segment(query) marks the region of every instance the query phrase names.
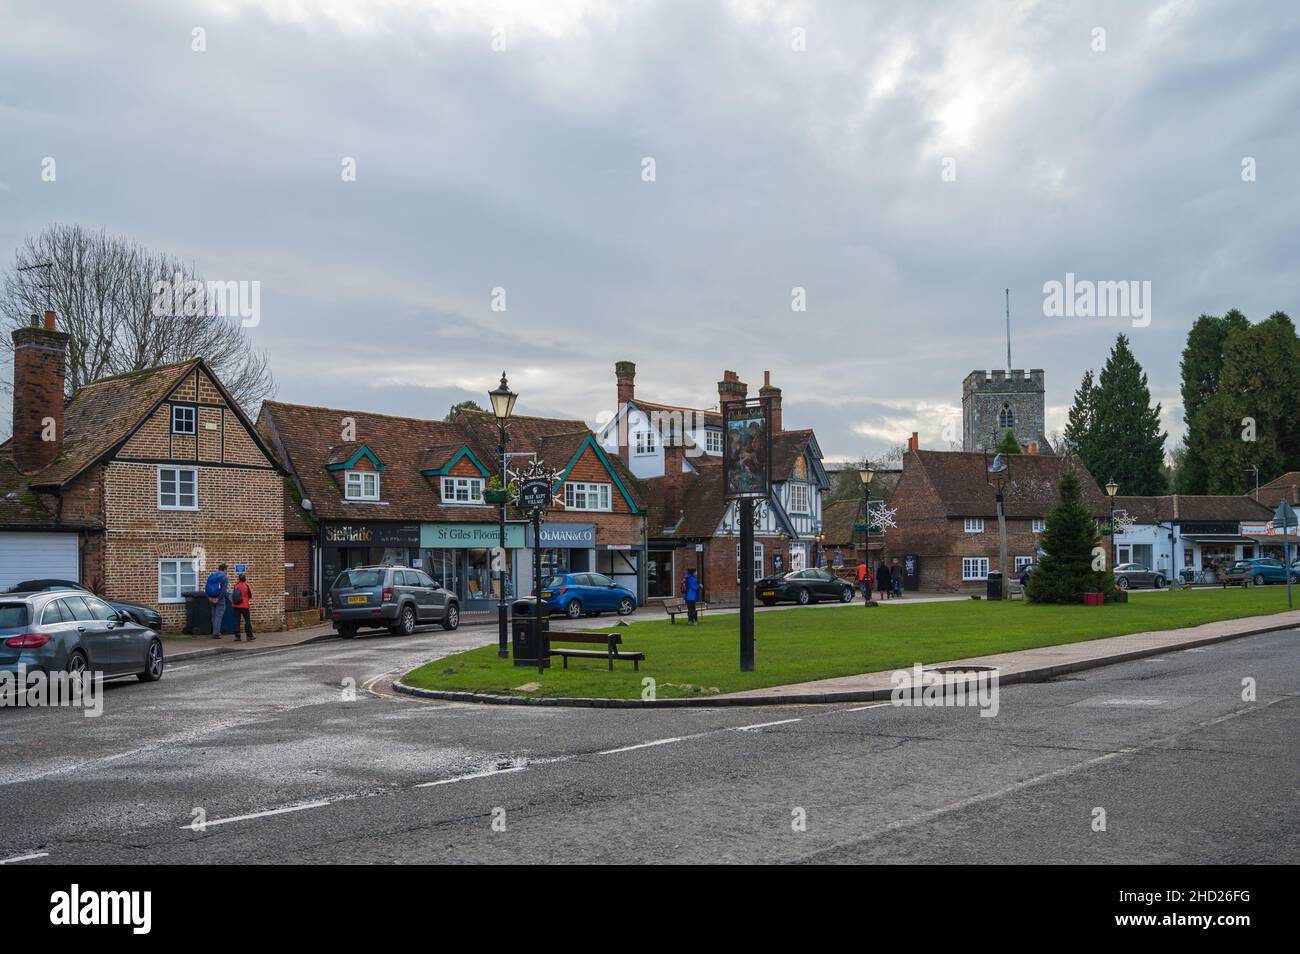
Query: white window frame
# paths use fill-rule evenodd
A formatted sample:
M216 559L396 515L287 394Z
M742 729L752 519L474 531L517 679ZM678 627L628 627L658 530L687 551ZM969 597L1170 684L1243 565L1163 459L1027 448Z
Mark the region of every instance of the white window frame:
M1014 559L1014 569L1017 576L1024 567L1034 563L1036 558L1032 556L1016 556Z
M1044 533L1045 529L1045 518L1034 518L1032 522L1032 532L1036 534Z
M180 435L191 436L195 435L197 431L197 408L191 405L173 404L171 408L172 415L171 426L171 433ZM188 418L188 430L178 424L178 412L184 412L180 416Z
M477 505L483 505L483 493L485 481L480 477L466 477L444 476L441 481L442 503L450 505L470 506Z
M193 467L173 467L160 465L157 469L156 485L157 489L157 505L159 510L197 511L199 507L199 492L198 469ZM193 487L191 504L182 504L181 481L180 474L187 473L191 475ZM175 486L173 503L164 503L163 478L164 471L174 474L173 481Z
M566 481L564 485L564 505L566 510L597 512L608 512L612 510L612 485L608 483L573 481ZM592 505L593 497L595 505Z
M792 513L811 514L811 497L809 485L801 482L790 482L790 509Z
M368 501L380 501L380 475L377 471L345 470L344 494L345 500ZM367 478L373 478L373 493L366 493Z
M706 453L713 455L721 455L723 451L723 438L721 430L713 428L707 428L705 435Z
M964 532L969 534L984 533L984 518L968 517L964 519Z
M962 578L963 582L987 580L989 571L989 557L962 557Z
M755 582L763 578L764 554L764 544L755 542L753 546L753 552L751 568ZM740 581L741 550L739 541L736 545L737 577L738 585Z
M166 558L158 560L158 603L163 604L177 604L186 602L183 594L187 589L193 591L199 589L197 558ZM174 576L176 580L174 596L167 596L164 591L163 580L164 565L172 564ZM193 575L193 585L188 587L184 586L184 577L182 573L182 565L188 565L190 571Z
M655 454L658 448L657 437L656 432L652 429L643 430L637 431L635 437L635 454L639 456L645 456Z
M790 562L789 571L801 571L807 568L807 550L805 544L792 544L789 551Z

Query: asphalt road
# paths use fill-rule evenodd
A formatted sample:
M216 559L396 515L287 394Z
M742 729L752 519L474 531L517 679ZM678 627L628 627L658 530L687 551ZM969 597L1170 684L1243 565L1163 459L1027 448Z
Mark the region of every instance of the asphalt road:
M985 719L974 709L850 705L642 711L458 705L411 700L385 690L392 676L429 658L484 642L483 632L436 630L407 638L381 637L190 661L170 669L160 683L107 686L103 717L89 720L75 710L0 709L0 859L21 863L526 862L1300 862L1300 657L1297 631L1253 637L1001 691L998 716ZM1257 680L1257 702L1242 701L1242 679ZM199 811L207 828L190 827Z

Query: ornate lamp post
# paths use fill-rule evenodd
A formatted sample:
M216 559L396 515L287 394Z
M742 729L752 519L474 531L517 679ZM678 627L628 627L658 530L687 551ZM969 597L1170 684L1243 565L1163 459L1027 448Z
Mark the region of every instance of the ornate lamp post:
M1105 486L1105 491L1109 498L1110 502L1110 527L1111 545L1110 549L1111 565L1111 570L1113 574L1116 558L1115 525L1115 497L1120 486L1112 479Z
M497 571L498 589L499 645L498 656L503 659L508 657L508 637L506 585L508 551L506 547L506 499L502 498L499 509L499 544L497 556L499 563ZM504 370L498 387L487 393L499 428L499 447L500 477L503 494L507 485L506 450L508 441L507 424L518 396L510 390Z
M864 509L863 513L865 538L863 560L867 564L868 575L872 573L869 548L870 544L870 502L869 491L874 472L869 465L859 470L859 476L863 487L864 499ZM868 606L871 600L869 589L864 599L864 606Z

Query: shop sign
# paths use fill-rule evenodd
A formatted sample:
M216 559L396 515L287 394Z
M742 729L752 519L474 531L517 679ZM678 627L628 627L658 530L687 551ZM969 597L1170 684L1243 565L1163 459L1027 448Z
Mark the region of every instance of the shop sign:
M350 544L389 547L418 547L420 543L420 530L417 524L407 524L357 523L355 524L326 524L324 528L324 539L327 544L344 545Z
M541 525L541 545L543 549L594 548L596 537L594 524L548 522ZM529 526L526 537L526 546L533 547L533 530Z
M425 523L420 526L418 545L423 548L442 548L465 549L496 547L500 544L497 524L481 523ZM517 549L524 547L524 525L519 523L508 523L506 527L506 549Z

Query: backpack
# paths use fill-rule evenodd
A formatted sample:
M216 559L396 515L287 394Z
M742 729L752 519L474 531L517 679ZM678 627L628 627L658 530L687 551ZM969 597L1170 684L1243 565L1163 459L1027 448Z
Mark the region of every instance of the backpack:
M221 596L223 589L219 572L214 572L207 578L205 586L205 595L209 598L216 598Z

